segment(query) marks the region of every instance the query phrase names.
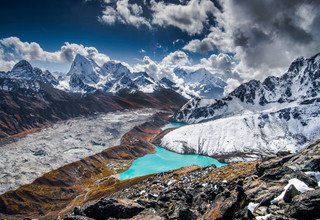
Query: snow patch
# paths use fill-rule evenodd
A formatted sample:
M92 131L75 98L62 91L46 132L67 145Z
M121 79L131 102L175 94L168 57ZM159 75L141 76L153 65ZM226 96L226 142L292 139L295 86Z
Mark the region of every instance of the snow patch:
M309 187L302 181L296 178L292 178L294 179L290 179L288 183L284 188L284 190L278 197L274 198L271 202L272 204L277 203L281 200L282 200L286 192L291 185L295 185L294 186L299 192L303 193L307 191L314 190L314 189Z

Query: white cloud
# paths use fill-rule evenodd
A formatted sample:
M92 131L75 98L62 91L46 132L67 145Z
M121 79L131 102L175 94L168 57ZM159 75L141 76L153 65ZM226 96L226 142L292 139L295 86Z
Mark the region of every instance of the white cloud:
M51 52L44 50L38 43L34 42L22 42L19 38L15 37L6 38L0 39L0 58L1 70L9 71L15 63L22 59L30 61L40 61L56 63L68 63L72 62L76 54L78 53L94 60L99 64L102 64L110 60L108 56L99 52L96 48L92 47L86 47L80 44L75 44L66 42L59 50Z
M217 10L212 1L208 0L191 0L186 4L178 4L166 3L162 1L156 2L155 0L151 0L152 19L152 23L164 27L169 26L173 26L178 28L186 32L191 35L198 34L202 33L205 24L208 24L209 15L213 15Z
M185 41L182 39L177 39L173 41L172 44L174 45L180 43L180 42L183 43Z
M141 6L137 3L133 4L129 3L129 0L122 0L116 1L104 0L105 5L102 13L103 15L98 19L107 24L112 25L117 22L125 24L132 25L136 27L145 26L152 28L152 25L163 27L171 26L176 27L190 35L198 34L202 33L206 25L209 25L209 21L214 13L218 10L211 0L197 0L183 1L178 4L168 3L164 1L159 1L151 0L149 4L145 2L141 2ZM143 11L142 4L144 4L150 16L148 18L143 15Z
M165 64L170 65L186 65L190 64L190 61L187 54L185 52L181 51L177 50L179 51L172 52L165 57L164 58L162 62Z
M235 63L231 57L227 54L221 53L217 55L215 54L212 55L208 58L202 58L200 61L204 66L211 67L215 69L218 69L222 71L229 71L234 67Z
M227 85L224 90L224 94L226 95L233 91L235 89L241 84L238 80L231 78L230 78L226 81Z
M0 71L5 71L9 70L14 66L15 62L10 60L5 60L4 53L3 49L0 46Z
M115 6L114 3L108 0L104 1L106 5L102 13L104 14L100 17L101 21L107 24L111 25L117 22L118 22L131 25L138 27L144 25L150 28L151 28L151 26L149 22L146 18L142 16L143 10L141 6L137 4L130 4L128 0L122 0L116 1Z
M211 39L207 38L206 38L202 40L196 39L192 40L186 45L182 48L185 50L193 52L205 52L212 51L215 47L215 46Z
M142 62L135 65L131 66L132 71L144 71L148 73L149 75L155 79L159 80L165 77L170 79L173 80L173 69L178 66L189 65L190 65L190 61L187 54L185 52L181 51L174 51L163 58L161 62L157 62L153 60L149 57L145 55L142 61Z
M116 10L112 7L110 6L106 6L104 10L103 9L103 14L101 18L100 19L107 24L111 25L116 23L117 20L119 20L118 14Z
M237 65L234 69L239 73L242 79L247 80L254 78L258 79L262 79L270 75L279 75L283 73L294 59L300 56L309 57L319 52L320 44L320 14L316 12L320 11L320 5L313 1L302 1L297 0L287 1L265 0L248 4L245 0L226 0L220 2L223 8L222 12L215 13L217 23L215 27L212 27L209 34L204 39L196 39L189 42L183 49L192 52L205 52L217 49L221 52L235 54L234 58L238 61Z

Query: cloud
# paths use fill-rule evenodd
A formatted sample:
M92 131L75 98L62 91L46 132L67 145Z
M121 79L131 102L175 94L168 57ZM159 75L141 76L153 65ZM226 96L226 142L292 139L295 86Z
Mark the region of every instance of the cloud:
M221 53L217 55L215 54L212 55L208 58L203 58L199 61L205 66L207 66L224 71L226 71L231 70L231 69L235 64L233 60L228 54Z
M228 78L226 82L227 84L227 85L224 90L224 95L227 95L228 94L238 87L241 83L241 82L235 79L231 78L229 78L229 80Z
M210 38L206 38L202 40L197 39L193 40L192 40L186 45L182 48L185 50L192 52L206 52L211 51L215 49L215 45L214 44Z
M179 4L167 3L164 1L158 1L152 0L148 3L144 1L139 4L135 3L133 4L129 3L129 0L122 0L116 1L104 0L104 8L102 12L102 16L99 17L99 20L109 25L113 25L117 22L137 27L146 26L151 29L154 25L162 27L172 26L180 29L190 35L201 34L206 26L209 26L209 21L213 20L212 16L218 9L216 8L211 0L200 0L180 1ZM144 9L147 11L144 13ZM148 17L145 15L148 14Z
M172 44L175 45L179 43L184 43L184 40L182 39L177 39L173 41Z
M167 65L186 65L190 64L190 61L187 54L185 52L178 50L179 51L172 52L165 57L164 58L162 62Z
M159 80L165 77L170 79L176 81L176 79L173 79L174 75L173 73L173 69L178 66L189 65L191 63L186 53L180 50L172 52L166 56L159 62L153 60L148 56L144 56L143 60L139 63L131 66L131 70L136 71L144 71L148 73L149 75L155 79Z
M80 44L75 44L66 42L59 50L51 52L44 50L38 43L34 42L22 42L19 38L15 37L10 37L6 38L0 39L0 63L3 70L10 70L15 63L22 59L30 61L40 61L56 63L68 63L72 62L76 54L80 54L95 60L98 64L102 64L110 60L108 56L99 52L96 48L92 47L86 47Z
M105 6L103 11L103 15L100 17L100 21L107 24L112 25L118 22L135 26L135 27L139 27L144 25L150 28L151 28L151 26L149 22L146 18L142 16L143 10L141 6L137 4L131 4L130 5L129 0L120 0L115 3L114 2L109 0L104 0Z
M203 33L202 32L206 24L208 24L210 14L212 16L214 12L218 11L211 0L191 0L186 4L178 4L166 3L162 1L156 2L155 0L151 0L152 23L163 27L170 26L174 26L191 35Z
M320 44L320 10L320 6L317 1L307 0L308 1L290 0L281 1L273 0L265 0L248 3L244 0L227 0L220 1L223 11L215 13L216 21L216 25L210 29L210 33L202 39L196 39L191 41L183 47L184 50L201 53L209 51L218 50L223 53L232 53L238 62L235 68L244 80L248 80L253 78L262 79L269 75L278 75L283 73L294 59L299 56L303 56L308 57L319 52Z
M0 67L1 67L0 71L5 71L9 70L13 67L15 63L14 61L5 59L5 55L4 51L0 46Z

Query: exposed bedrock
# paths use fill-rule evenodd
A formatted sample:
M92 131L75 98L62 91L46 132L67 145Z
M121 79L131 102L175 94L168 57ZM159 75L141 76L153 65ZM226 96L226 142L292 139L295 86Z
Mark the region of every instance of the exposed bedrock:
M264 159L260 161L232 163L221 168L209 167L204 168L196 167L189 167L178 170L151 176L134 185L113 194L103 199L78 208L65 219L80 219L90 217L94 219L100 219L93 216L86 215L86 210L99 207L105 209L98 205L103 201L120 201L124 199L128 202L140 204L141 208L132 219L201 219L205 220L220 219L316 219L320 217L319 208L320 204L319 187L320 174L314 166L309 166L320 159L320 142L316 142L296 154L290 154L284 153Z

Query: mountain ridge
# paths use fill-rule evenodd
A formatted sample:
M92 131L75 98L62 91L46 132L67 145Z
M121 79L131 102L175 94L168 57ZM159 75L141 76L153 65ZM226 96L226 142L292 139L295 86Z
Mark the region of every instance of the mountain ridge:
M161 145L171 150L181 153L193 153L209 155L222 160L231 161L252 160L262 158L280 151L296 152L320 137L320 114L319 116L320 102L320 53L307 59L298 58L291 64L288 70L283 76L266 78L263 82L252 80L241 85L228 95L220 99L203 99L195 98L186 103L174 116L176 121L190 124L166 134L161 141Z

